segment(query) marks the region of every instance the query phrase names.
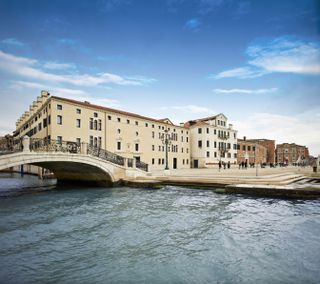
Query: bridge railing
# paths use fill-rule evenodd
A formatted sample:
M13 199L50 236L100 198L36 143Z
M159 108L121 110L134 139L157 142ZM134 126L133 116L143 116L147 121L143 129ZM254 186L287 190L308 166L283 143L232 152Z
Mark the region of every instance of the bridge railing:
M43 138L33 138L25 137L20 139L0 140L0 155L4 154L8 154L21 151L24 151L23 146L31 151L36 152L59 152L77 154L85 154L95 156L115 164L122 166L126 166L130 168L137 168L148 172L148 164L131 158L126 158L101 148L97 146L91 145L87 143L78 143L71 141L65 141Z
M76 142L68 141L55 140L51 139L46 139L30 138L30 151L41 152L60 152L69 153L80 154L81 152L81 145L77 144Z
M145 163L141 161L137 160L136 161L136 168L138 168L147 172L148 170L148 164Z
M125 158L121 156L99 147L88 144L87 147L87 154L101 158L110 162L118 165L125 166Z
M0 140L0 155L8 154L22 151L23 150L22 141L21 139L17 139L7 138L5 137Z

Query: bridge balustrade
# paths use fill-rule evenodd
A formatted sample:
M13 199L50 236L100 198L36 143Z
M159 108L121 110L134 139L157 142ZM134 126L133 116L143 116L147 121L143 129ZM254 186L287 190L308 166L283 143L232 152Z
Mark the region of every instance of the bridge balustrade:
M135 161L131 158L125 158L109 151L96 146L85 143L78 144L78 143L70 141L65 141L43 138L31 138L25 137L22 139L12 139L9 141L0 140L0 155L8 154L18 152L24 151L23 145L28 145L30 151L37 152L59 152L77 154L85 154L97 157L117 165L124 166L131 168L135 167L144 171L148 171L148 164L137 160ZM23 140L27 139L27 143L23 142Z

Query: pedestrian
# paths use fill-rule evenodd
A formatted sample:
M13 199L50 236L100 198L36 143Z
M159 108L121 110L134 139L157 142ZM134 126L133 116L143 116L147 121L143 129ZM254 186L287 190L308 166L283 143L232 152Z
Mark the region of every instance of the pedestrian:
M230 161L228 161L228 169L230 169L231 163L230 165Z
M221 170L221 161L219 161L219 170Z

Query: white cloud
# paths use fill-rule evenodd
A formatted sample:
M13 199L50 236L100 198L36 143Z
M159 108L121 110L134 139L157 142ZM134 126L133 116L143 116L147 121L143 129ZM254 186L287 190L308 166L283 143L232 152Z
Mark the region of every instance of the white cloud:
M4 39L0 42L7 45L9 45L17 47L23 47L27 45L27 44L23 42L18 40L15 38L8 38Z
M320 153L320 133L318 130L320 123L320 117L315 114L320 113L320 109L316 108L294 116L285 115L270 113L256 113L249 115L243 121L233 121L234 126L239 132L238 138L245 136L248 138L264 138L276 140L277 145L278 144L286 142L291 143L295 143L308 146L312 154L316 155Z
M319 43L299 40L291 37L281 37L265 43L251 45L247 49L247 53L250 58L246 67L235 68L221 72L212 77L216 79L233 77L242 79L258 77L266 74L275 72L282 73L292 73L312 75L320 75L320 48Z
M216 93L229 94L237 93L248 94L259 94L272 93L277 91L279 89L277 88L270 88L268 89L216 89L212 90Z
M214 113L214 111L209 109L205 107L194 105L187 105L183 106L177 106L161 107L161 110L176 110L189 113L194 113L192 114L199 113L210 113L210 114Z
M57 70L74 69L76 68L74 64L68 63L63 63L51 62L47 62L42 66L46 69Z
M235 77L243 79L259 77L268 73L268 72L261 70L257 70L252 68L246 67L239 67L241 68L236 68L228 70L221 72L216 75L211 75L210 78L218 79L225 78L230 78Z
M58 83L65 83L72 84L78 86L93 86L109 84L124 85L142 86L156 81L155 79L137 76L133 77L123 77L115 74L107 73L99 73L95 75L83 74L67 75L63 75L51 73L42 70L41 68L45 67L41 63L34 59L19 57L9 54L0 51L0 69L6 72L24 77L38 80L51 82Z

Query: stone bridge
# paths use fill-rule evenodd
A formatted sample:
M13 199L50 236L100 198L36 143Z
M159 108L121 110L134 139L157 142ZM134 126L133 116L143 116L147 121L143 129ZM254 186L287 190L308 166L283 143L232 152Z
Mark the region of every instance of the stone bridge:
M148 165L142 162L120 156L100 148L91 146L85 143L78 144L74 142L39 139L33 139L25 136L22 141L0 150L0 171L12 167L27 164L36 165L48 169L53 172L59 182L64 182L68 181L77 182L88 182L103 185L111 185L126 180L131 180L137 177L146 176L148 171Z

